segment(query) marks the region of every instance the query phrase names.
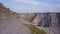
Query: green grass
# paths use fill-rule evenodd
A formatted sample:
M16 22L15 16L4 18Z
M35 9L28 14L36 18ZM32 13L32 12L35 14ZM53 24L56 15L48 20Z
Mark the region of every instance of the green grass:
M31 22L34 20L31 18L27 18L28 21Z
M31 24L22 24L28 27L30 29L31 33L32 34L46 34L46 32L42 30L38 29L38 28Z

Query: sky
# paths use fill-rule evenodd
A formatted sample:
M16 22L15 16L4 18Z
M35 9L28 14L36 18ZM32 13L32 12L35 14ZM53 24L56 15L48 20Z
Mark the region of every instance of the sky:
M1 3L8 8L9 8L13 11L19 13L35 13L48 12L60 12L60 0L0 0Z

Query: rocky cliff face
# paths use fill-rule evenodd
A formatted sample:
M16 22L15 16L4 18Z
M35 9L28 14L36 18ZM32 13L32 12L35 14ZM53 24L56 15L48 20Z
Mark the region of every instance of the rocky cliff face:
M55 13L48 13L50 14L46 13L40 13L39 15L38 13L36 17L33 21L33 22L38 24L39 25L40 23L40 26L47 26L45 27L50 26L54 26L58 25L58 23L57 14Z
M32 14L28 13L30 14L22 14L20 16L22 15L23 19L25 15L25 20L26 18L29 22L30 21L35 24L36 25L46 27L53 26L57 26L58 24L57 14L55 13L30 13ZM24 16L23 17L23 15L24 15ZM31 21L31 20L32 20L33 21Z
M57 13L58 23L59 26L60 24L60 13Z
M32 23L37 26L42 27L43 31L44 30L49 34L60 34L59 31L60 33L60 28L59 30L60 27L58 25L58 20L57 13L30 13L28 14L23 14L25 17L26 15L25 20L26 20L30 22L31 23ZM24 17L23 16L23 18L24 18ZM32 20L32 21L31 22L31 20Z

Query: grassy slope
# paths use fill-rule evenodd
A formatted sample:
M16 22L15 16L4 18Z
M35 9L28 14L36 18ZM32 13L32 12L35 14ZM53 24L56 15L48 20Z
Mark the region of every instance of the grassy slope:
M26 26L30 29L31 33L32 34L46 34L46 32L35 27L34 25L30 24L22 24Z

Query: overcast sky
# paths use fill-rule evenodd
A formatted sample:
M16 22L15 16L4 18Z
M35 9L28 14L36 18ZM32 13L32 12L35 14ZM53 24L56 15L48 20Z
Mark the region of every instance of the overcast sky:
M11 9L13 11L20 13L27 13L38 12L38 13L41 12L60 12L60 0L0 0L0 2L4 4L5 7L6 5L6 7Z

